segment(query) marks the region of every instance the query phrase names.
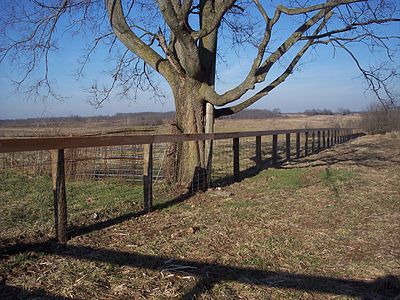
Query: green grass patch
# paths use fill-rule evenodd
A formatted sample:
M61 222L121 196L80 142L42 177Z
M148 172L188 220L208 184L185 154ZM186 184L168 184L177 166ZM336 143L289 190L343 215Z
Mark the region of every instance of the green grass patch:
M239 199L241 200L231 201L226 202L226 206L229 208L238 209L242 209L251 208L257 205L254 201L248 200L247 200Z
M296 168L291 169L269 169L260 173L257 177L267 179L267 184L268 188L276 190L279 189L295 189L303 187L305 182L305 178L304 176L306 172L304 169Z
M323 182L327 183L340 182L344 182L349 180L353 178L355 174L352 172L342 169L334 169L330 167L325 168L320 174L320 178Z
M7 238L18 235L29 235L33 233L49 234L53 226L53 200L52 181L50 177L46 176L37 176L33 177L19 174L15 172L8 171L6 172L0 172L0 204L2 208L0 212L0 227L2 230L0 234L0 238ZM73 182L66 182L69 225L81 225L96 222L92 216L95 212L99 219L105 219L117 216L125 213L139 211L143 208L143 194L141 185L133 184L115 180L102 180L100 181L89 180L85 181Z
M328 167L321 171L319 175L320 180L334 192L335 196L339 196L341 191L342 191L342 184L352 179L355 175L354 173L343 169L335 169L329 166Z

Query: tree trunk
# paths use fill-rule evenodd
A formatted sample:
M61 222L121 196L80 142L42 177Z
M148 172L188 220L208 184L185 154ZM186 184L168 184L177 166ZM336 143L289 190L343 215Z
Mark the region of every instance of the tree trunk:
M189 79L181 79L173 88L173 92L175 100L176 110L176 124L177 128L180 133L189 134L204 133L205 127L204 121L205 117L205 102L203 101L199 92L200 84ZM181 185L187 188L200 189L207 187L207 166L204 141L192 141L178 144L176 149L176 181Z

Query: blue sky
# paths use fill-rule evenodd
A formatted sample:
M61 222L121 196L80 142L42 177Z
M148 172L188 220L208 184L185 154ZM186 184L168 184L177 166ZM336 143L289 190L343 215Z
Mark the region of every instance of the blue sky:
M27 99L23 93L16 91L10 80L18 76L18 71L9 61L0 65L0 119L80 115L84 116L93 115L110 115L121 112L160 111L169 111L174 110L174 106L171 93L167 84L160 78L162 89L167 97L162 103L153 99L149 93L141 93L136 102L132 102L116 99L105 102L101 108L96 108L88 103L88 94L84 91L84 87L89 85L93 79L104 80L108 75L102 73L104 65L104 55L101 51L93 56L91 63L85 73L85 77L77 82L73 74L78 66L77 62L82 52L84 45L80 36L71 37L64 35L60 42L60 50L52 55L50 59L51 66L50 75L57 80L57 91L67 98L61 102L50 99L44 102ZM282 84L250 108L267 109L279 108L283 112L301 112L306 109L317 108L326 108L334 110L342 107L357 111L362 110L375 99L371 93L365 92L366 86L350 57L342 52L337 52L334 57L330 46L320 46L317 54L313 52L306 55L302 60L302 66ZM250 67L254 51L241 50L240 60L232 52L224 58L230 63L218 65L219 79L217 86L217 90L221 91L229 89L241 81L246 74L246 70ZM379 60L382 53L371 54L367 51L359 49L358 54L361 61L365 64ZM397 24L388 29L394 32L400 32ZM277 71L271 73L271 80Z

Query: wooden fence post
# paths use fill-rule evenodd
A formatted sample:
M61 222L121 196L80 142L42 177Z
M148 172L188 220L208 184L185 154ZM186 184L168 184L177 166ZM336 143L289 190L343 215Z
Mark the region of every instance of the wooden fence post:
M330 148L331 145L330 140L330 130L327 130L327 148Z
M317 134L317 151L319 152L321 149L321 133L318 129Z
M66 243L68 239L67 226L67 207L66 198L65 175L65 167L64 152L63 148L58 150L52 150L51 154L52 156L52 179L53 185L54 207L54 214L55 230L56 238L59 243Z
M290 161L291 151L290 135L290 133L287 133L286 136L286 160L289 161Z
M152 185L153 157L153 145L151 144L144 144L143 147L143 180L144 202L144 212L148 212L152 211Z
M322 148L325 149L326 147L325 131L326 130L323 130L322 133Z
M331 130L331 134L330 139L331 137L330 144L332 147L334 144L333 136L334 132L334 130Z
M278 135L274 134L272 137L272 164L275 165L277 164L277 147Z
M262 165L261 148L261 136L256 136L256 165L257 171L260 171L262 169Z
M305 150L305 156L308 156L308 146L309 132L305 132L305 140L304 144Z
M239 177L240 168L239 165L239 149L240 145L239 142L239 138L233 138L233 170L234 180L237 181Z
M334 132L334 143L337 144L338 142L338 129L335 129Z
M313 131L312 134L312 152L314 155L315 151L315 131Z
M296 158L299 159L300 157L300 132L297 132L296 135Z

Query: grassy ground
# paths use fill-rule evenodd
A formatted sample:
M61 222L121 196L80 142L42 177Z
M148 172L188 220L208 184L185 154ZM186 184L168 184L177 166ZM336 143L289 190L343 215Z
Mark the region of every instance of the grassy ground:
M184 201L103 229L76 236L65 247L49 243L30 244L26 237L21 237L18 247L9 247L16 218L8 207L14 205L34 226L25 226L28 233L40 231L39 226L51 213L51 202L44 200L39 208L29 208L34 200L47 199L49 183L31 180L10 174L2 174L0 194L2 200L0 266L0 299L24 299L52 297L82 299L339 299L359 298L366 299L399 299L400 293L400 135L390 134L383 136L367 136L285 165L281 168L265 170L255 176L221 189L198 194ZM81 186L75 187L77 203L70 211L72 220L99 211L106 218L116 214L107 215L117 204L123 207L119 211L132 210L133 199L140 198L140 192L135 187L117 182L108 182L103 185L96 183L83 190ZM17 223L15 235L25 228ZM40 214L44 206L47 213L46 217Z

